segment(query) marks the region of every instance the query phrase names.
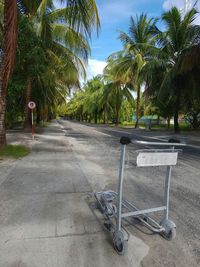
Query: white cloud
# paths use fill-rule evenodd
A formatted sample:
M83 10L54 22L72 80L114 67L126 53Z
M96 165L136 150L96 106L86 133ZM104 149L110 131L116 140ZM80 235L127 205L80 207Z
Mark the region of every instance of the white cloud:
M170 9L171 8L175 6L181 10L183 10L184 11L186 0L165 0L163 3L163 8L165 11ZM188 1L188 8L192 8L196 2L196 0L190 0L192 1ZM200 17L198 14L195 20L195 24L200 24ZM195 7L196 9L200 11L200 1L198 1Z
M186 1L187 0L165 0L163 3L163 8L164 10L168 10L172 7L175 6L181 9L184 9ZM189 0L187 1L188 3L188 7L192 8L191 7L196 3L196 0ZM200 6L200 1L198 1L196 7L199 8Z
M99 74L102 74L103 73L103 69L104 69L107 63L105 61L101 61L96 59L90 59L88 60L87 73L87 80L88 80L95 76Z
M163 9L165 10L169 10L171 7L175 6L181 9L182 8L184 7L184 2L186 1L182 0L168 0L164 1L163 5Z

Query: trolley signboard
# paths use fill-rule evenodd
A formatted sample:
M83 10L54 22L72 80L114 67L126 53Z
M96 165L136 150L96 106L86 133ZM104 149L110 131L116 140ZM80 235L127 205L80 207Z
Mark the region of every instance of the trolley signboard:
M172 166L176 165L177 162L178 152L140 152L137 157L137 162L136 162L138 167L157 166Z

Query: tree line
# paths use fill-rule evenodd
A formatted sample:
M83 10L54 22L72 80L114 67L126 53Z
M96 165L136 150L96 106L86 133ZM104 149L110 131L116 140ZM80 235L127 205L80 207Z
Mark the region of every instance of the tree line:
M94 30L98 32L100 25L99 17L96 4L94 0L60 0L61 4L65 4L65 8L56 8L53 0L6 0L0 2L0 65L0 148L6 144L6 127L19 120L24 121L24 128L30 127L30 111L27 104L31 100L36 102L37 107L36 111L37 121L51 119L55 114L55 110L57 105L65 102L67 94L72 87L80 88L80 77L84 78L86 74L85 67L90 51L89 41Z
M129 27L127 32L120 32L119 39L122 43L123 49L114 53L108 57L106 66L103 75L95 77L82 86L79 79L87 77L85 68L90 51L90 42L93 31L99 32L100 24L97 8L94 0L73 0L59 1L66 4L63 8L55 8L53 0L8 0L0 2L0 138L0 148L6 144L6 128L11 126L19 120L23 122L25 129L30 127L30 111L27 104L31 100L36 101L36 117L37 123L43 120L49 120L59 114L65 114L71 118L92 122L113 122L117 124L121 121L127 121L135 114L135 127L138 127L139 120L144 115L156 115L164 117L169 121L173 116L175 132L179 132L179 115L185 116L193 128L198 128L200 124L200 95L199 84L200 26L195 24L195 19L198 14L197 10L194 8L184 14L175 7L164 13L160 19L150 18L145 14L131 18ZM159 29L158 23L161 19L164 30ZM76 87L76 92L72 97L68 96Z
M200 128L200 66L199 62L200 52L200 26L195 24L195 19L199 13L194 7L185 14L174 6L172 9L162 14L160 19L154 18L150 18L145 14L130 18L130 24L127 32L120 32L118 39L122 42L123 49L114 53L107 58L107 65L102 76L95 77L84 85L81 91L75 93L68 103L66 109L66 113L69 117L78 119L79 120L109 122L114 118L115 123L118 124L120 120L125 120L135 112L135 127L138 127L139 120L144 114L167 118L168 124L173 116L175 133L180 131L179 120L180 116L184 117L190 124L192 128ZM158 21L162 22L163 31L158 26Z

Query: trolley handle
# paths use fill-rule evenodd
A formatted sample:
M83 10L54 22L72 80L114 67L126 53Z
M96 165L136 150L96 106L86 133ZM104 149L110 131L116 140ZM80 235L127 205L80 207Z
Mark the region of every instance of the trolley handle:
M146 145L163 146L186 146L186 143L180 142L180 140L174 139L172 138L167 141L169 142L153 142L143 141L131 139L128 137L123 136L123 137L120 138L120 143L123 145L127 145L131 143L135 144Z

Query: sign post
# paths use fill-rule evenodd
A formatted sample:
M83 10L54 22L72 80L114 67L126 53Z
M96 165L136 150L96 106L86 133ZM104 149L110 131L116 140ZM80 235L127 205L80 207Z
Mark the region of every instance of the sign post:
M31 101L28 103L28 107L31 111L31 119L32 133L32 139L34 139L34 133L35 135L34 128L34 120L33 111L36 107L36 106L35 102Z

